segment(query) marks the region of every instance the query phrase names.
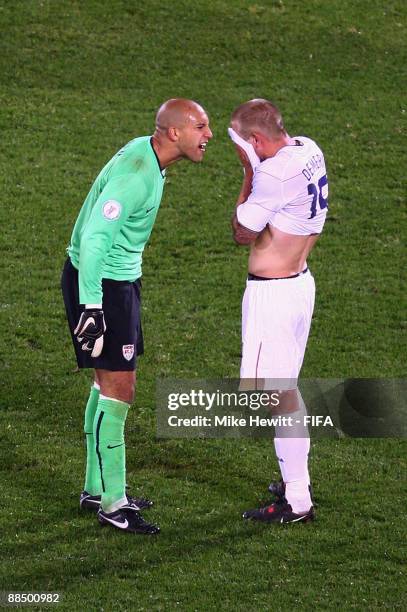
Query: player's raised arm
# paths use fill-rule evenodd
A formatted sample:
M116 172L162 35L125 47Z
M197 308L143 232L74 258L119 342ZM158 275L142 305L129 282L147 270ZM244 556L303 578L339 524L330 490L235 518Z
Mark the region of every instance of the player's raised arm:
M232 219L233 238L237 244L244 245L252 244L270 221L271 215L281 209L284 203L281 181L272 176L264 170L259 165L253 173L252 168L245 153L239 148L238 153L243 165L245 173L243 183Z
M246 152L240 145L235 142L235 147L244 171L244 176L240 192L236 204L236 208L233 214L231 222L233 233L233 238L236 243L242 245L250 245L256 238L259 232L254 232L240 224L237 217L236 210L238 206L247 200L252 190L252 185L254 173L252 165Z

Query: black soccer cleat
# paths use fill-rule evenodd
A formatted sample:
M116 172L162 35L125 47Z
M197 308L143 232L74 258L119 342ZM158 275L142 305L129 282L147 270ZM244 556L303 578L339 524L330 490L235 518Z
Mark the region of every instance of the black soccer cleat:
M268 488L269 492L279 500L284 500L285 498L285 484L283 480L282 479L276 482L271 482Z
M82 491L80 495L80 501L79 499L80 509L94 512L98 512L101 502L101 496L93 496L86 491Z
M244 519L258 521L268 523L279 523L284 524L301 522L305 523L314 520L315 516L313 505L307 512L301 513L294 513L290 504L286 503L277 502L267 506L256 509L246 511L242 515Z
M140 510L149 509L154 505L154 502L150 500L145 498L133 497L126 494L127 500L127 504L122 507L122 509L134 510L136 511Z
M91 496L87 491L82 491L80 498L80 508L90 511L95 512L99 510L101 503L101 496ZM137 511L150 508L153 506L153 502L145 498L136 498L126 495L127 499L127 504L123 507L124 509Z
M96 515L101 526L106 526L110 525L115 528L126 532L147 535L154 535L160 533L160 528L156 525L147 523L139 512L134 510L130 511L121 508L111 513L105 513L101 507Z
M286 486L283 480L279 480L281 481L271 482L267 490L275 497L277 502L281 502L286 501L285 494ZM312 503L314 504L314 501L312 485L310 484L308 488L310 493Z

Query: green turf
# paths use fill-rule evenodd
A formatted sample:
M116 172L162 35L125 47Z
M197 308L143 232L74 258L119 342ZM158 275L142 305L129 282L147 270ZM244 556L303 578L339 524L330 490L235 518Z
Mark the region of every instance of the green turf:
M405 377L406 323L404 308L406 212L402 157L406 143L406 8L403 0L268 0L257 4L243 0L178 1L0 0L1 52L0 56L2 216L0 240L1 409L0 498L1 568L0 590L60 591L65 610L185 610L406 609L406 577L400 545L405 539L405 495L406 443L399 440L319 440L313 444L311 468L316 490L318 520L314 525L285 530L242 524L239 512L264 498L269 480L277 475L272 445L266 441L160 441L155 438L155 382L158 377L237 377L240 351L240 304L248 253L231 242L229 222L242 174L225 131L234 106L254 96L272 98L282 109L289 134L314 137L325 152L330 177L330 212L325 231L309 262L317 282L317 305L302 375L309 377ZM161 524L162 534L156 539L133 538L98 528L93 517L82 516L77 508L83 468L82 416L88 390L87 373L76 373L59 291L59 278L71 229L81 204L97 172L119 147L136 135L151 133L155 109L171 96L189 96L201 102L209 112L214 135L202 165L180 164L170 167L163 203L144 261L143 308L146 354L140 362L138 396L128 420L128 481L157 501L150 515Z

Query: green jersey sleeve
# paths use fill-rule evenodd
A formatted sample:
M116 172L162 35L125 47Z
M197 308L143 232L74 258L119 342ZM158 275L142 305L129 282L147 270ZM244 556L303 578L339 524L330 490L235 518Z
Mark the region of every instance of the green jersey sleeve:
M118 234L132 214L142 207L147 197L147 187L142 173L131 173L117 176L109 180L97 200L81 236L79 264L79 290L80 304L97 304L102 303L102 274L104 262Z

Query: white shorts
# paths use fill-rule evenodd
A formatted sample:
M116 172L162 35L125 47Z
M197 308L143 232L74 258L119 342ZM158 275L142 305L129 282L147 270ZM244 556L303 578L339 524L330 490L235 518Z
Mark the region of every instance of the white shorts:
M248 280L242 303L242 358L240 375L241 379L297 379L302 365L311 323L315 296L315 283L311 273L308 271L294 278L271 280Z

